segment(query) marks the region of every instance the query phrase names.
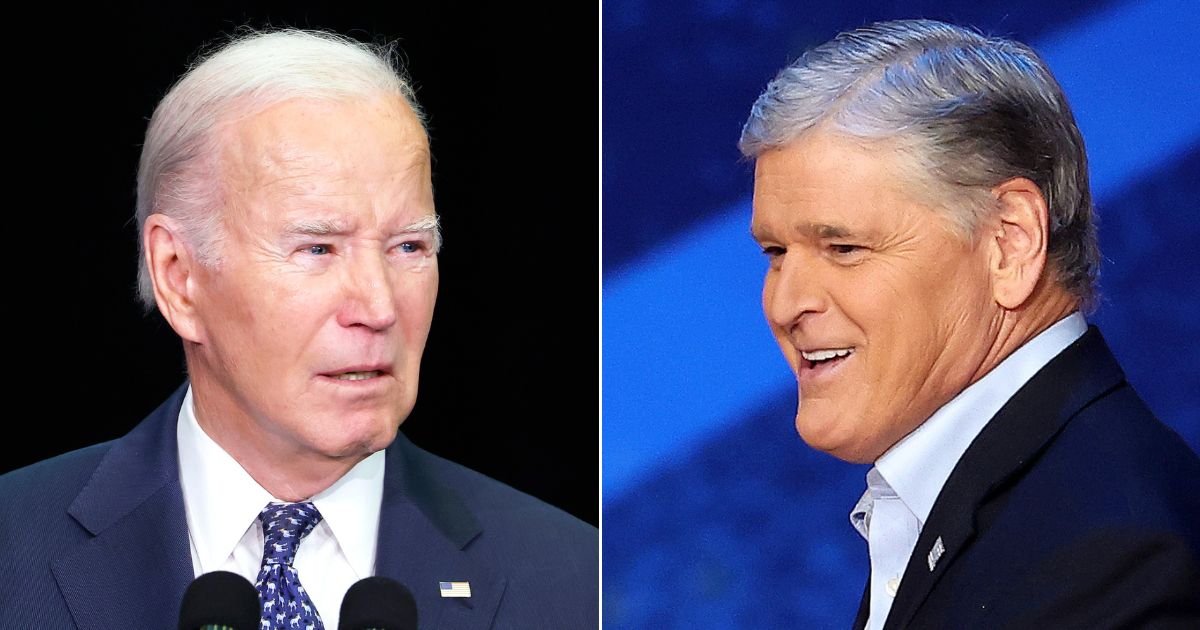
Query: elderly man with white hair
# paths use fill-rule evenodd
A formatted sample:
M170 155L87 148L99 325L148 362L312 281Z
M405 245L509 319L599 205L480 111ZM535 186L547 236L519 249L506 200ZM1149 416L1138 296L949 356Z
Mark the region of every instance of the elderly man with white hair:
M1080 313L1092 301L1099 259L1083 141L1061 89L1042 60L1027 46L940 22L913 20L874 24L844 34L808 52L777 75L754 105L739 146L755 163L752 233L768 259L762 302L769 325L798 379L797 431L809 445L847 461L873 464L850 521L867 541L871 569L855 628L1200 628L1200 461L1179 436L1156 420L1130 386L1097 329Z
M0 619L19 628L161 628L175 626L182 595L193 577L220 570L241 574L259 590L262 627L336 628L342 598L352 584L371 575L391 577L412 591L423 628L594 628L598 619L598 539L596 529L529 496L419 449L397 431L415 403L420 363L437 295L440 234L433 199L429 143L419 107L389 48L368 46L333 34L284 30L238 36L198 63L162 99L149 123L139 168L137 214L140 237L139 293L147 308L157 308L183 342L189 381L126 436L11 472L0 479Z

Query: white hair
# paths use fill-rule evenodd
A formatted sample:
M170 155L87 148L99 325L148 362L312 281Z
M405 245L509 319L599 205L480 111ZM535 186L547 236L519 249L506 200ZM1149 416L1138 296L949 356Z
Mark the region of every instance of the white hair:
M183 239L199 263L210 267L220 264L224 232L221 222L225 197L218 164L219 148L216 134L219 125L235 116L252 115L295 97L323 100L369 99L386 92L402 96L424 126L424 118L408 80L399 63L394 45L367 45L333 33L292 29L247 31L229 39L194 63L160 101L150 120L139 163L136 212L139 248L138 297L149 311L156 305L141 234L147 217L158 212L178 221Z
M1086 304L1092 300L1100 259L1083 141L1063 92L1043 60L1029 47L1011 40L985 36L965 28L930 20L904 20L878 23L837 35L834 39L811 50L780 72L755 102L738 145L744 155L751 158L791 142L818 126L868 143L881 142L898 149L917 186L930 192L964 234L973 235L983 218L996 206L989 189L1010 178L1024 176L1037 184L1049 207L1048 258L1060 284Z

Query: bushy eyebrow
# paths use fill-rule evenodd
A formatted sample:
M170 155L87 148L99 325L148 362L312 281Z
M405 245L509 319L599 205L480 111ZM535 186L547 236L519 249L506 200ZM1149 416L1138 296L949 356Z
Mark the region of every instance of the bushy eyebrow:
M325 219L300 219L287 224L283 231L287 237L309 237L342 236L352 233L352 227L344 221ZM398 234L430 233L434 241L434 247L435 251L441 248L442 241L439 216L435 214L426 215L399 229Z
M284 229L284 234L288 236L318 236L341 235L347 234L351 231L349 226L343 222L324 219L301 219L290 223Z
M414 233L427 232L431 234L434 242L433 249L435 252L439 251L442 244L442 239L439 216L435 214L426 215L404 227L399 231L402 233Z
M797 224L796 229L801 232L821 239L840 238L845 238L854 236L854 232L845 226L833 224L815 223L810 223Z
M842 225L813 222L803 222L794 224L793 229L799 233L817 239L835 239L856 237L856 233L848 227ZM752 225L751 236L757 243L765 240L765 235Z
M400 233L429 231L434 232L440 232L440 218L435 214L426 215L404 227L400 229Z

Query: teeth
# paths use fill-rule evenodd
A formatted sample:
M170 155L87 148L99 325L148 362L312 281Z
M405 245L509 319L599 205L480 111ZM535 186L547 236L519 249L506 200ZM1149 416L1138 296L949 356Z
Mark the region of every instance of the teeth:
M804 351L800 352L806 360L813 361L822 361L834 358L847 356L853 352L853 348L846 348L842 349L834 349L820 350L808 352Z
M363 380L384 374L380 371L368 371L366 372L349 372L336 375L335 378L339 380Z

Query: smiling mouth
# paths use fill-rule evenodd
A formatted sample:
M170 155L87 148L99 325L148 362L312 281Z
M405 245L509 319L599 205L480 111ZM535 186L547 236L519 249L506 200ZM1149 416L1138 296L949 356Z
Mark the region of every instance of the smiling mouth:
M853 348L843 348L839 349L829 349L810 351L800 351L803 358L813 363L819 363L848 356L854 352Z
M826 373L837 367L854 354L854 348L834 348L800 352L802 361L801 372L815 377Z

